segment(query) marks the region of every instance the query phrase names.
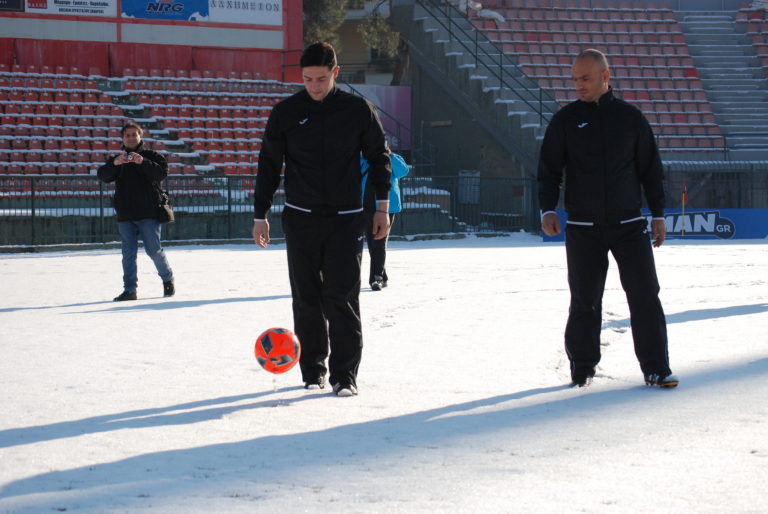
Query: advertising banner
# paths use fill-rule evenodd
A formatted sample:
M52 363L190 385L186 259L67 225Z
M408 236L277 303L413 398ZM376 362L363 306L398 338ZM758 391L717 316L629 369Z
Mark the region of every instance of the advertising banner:
M0 0L0 12L4 11L7 12L23 12L25 7L24 0Z
M209 17L208 0L122 0L122 17L163 20L192 21L209 21Z
M102 16L113 17L117 15L117 0L26 0L26 12L31 13L82 16Z
M680 209L670 209L665 214L665 221L667 233L666 239L726 239L768 239L768 209L688 209L684 212ZM542 234L543 241L564 241L564 232L554 238ZM567 229L565 211L557 210L562 226ZM650 234L651 215L648 211L643 212L647 220Z
M267 1L263 0L122 0L122 17L148 19L227 23L281 26L283 19L283 0L277 0Z

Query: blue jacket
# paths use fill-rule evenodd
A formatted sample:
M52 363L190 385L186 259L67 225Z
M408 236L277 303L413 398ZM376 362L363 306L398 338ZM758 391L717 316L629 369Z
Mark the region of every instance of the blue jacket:
M407 175L410 170L403 157L395 153L391 153L390 156L392 169L391 180L391 186L389 196L389 213L399 213L402 209L400 196L399 179ZM361 154L361 163L362 183L363 199L365 196L365 189L368 176L368 172L369 164Z

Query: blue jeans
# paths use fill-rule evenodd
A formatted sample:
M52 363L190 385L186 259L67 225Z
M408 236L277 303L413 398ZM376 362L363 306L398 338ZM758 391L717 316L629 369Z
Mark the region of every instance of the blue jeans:
M144 220L117 222L122 242L122 259L124 290L136 292L137 286L137 261L138 239L140 235L146 252L153 261L159 275L164 282L173 279L173 274L160 243L161 224L156 219L142 219Z

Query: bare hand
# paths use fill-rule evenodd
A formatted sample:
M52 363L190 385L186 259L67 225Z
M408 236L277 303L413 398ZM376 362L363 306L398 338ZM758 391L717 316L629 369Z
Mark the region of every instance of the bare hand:
M558 215L555 213L547 213L542 217L541 224L542 231L548 236L552 237L558 235L562 230L561 224Z
M657 248L661 246L665 240L666 232L666 224L665 220L652 220L651 228L652 228L653 243L653 247Z
M255 243L262 248L266 248L269 242L269 225L268 221L264 220L265 221L254 221L254 223L252 231L252 235Z
M377 210L374 214L372 232L374 239L379 240L384 238L388 235L390 228L390 222L389 213L380 211Z
M113 161L114 166L119 166L125 164L129 162L131 162L126 159L127 154L119 154Z

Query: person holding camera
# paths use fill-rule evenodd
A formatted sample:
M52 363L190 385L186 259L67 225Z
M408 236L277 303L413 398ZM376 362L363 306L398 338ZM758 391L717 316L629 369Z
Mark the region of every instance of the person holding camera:
M166 159L158 153L143 147L143 129L136 123L131 121L125 124L121 130L123 152L108 159L106 163L98 169L97 176L105 183L115 182L114 206L117 216L118 226L121 239L124 290L114 301L137 300L137 265L138 239L142 239L146 253L152 260L163 283L163 296L168 297L175 295L175 287L173 273L160 242L161 224L158 217L160 182L166 178L168 167Z

